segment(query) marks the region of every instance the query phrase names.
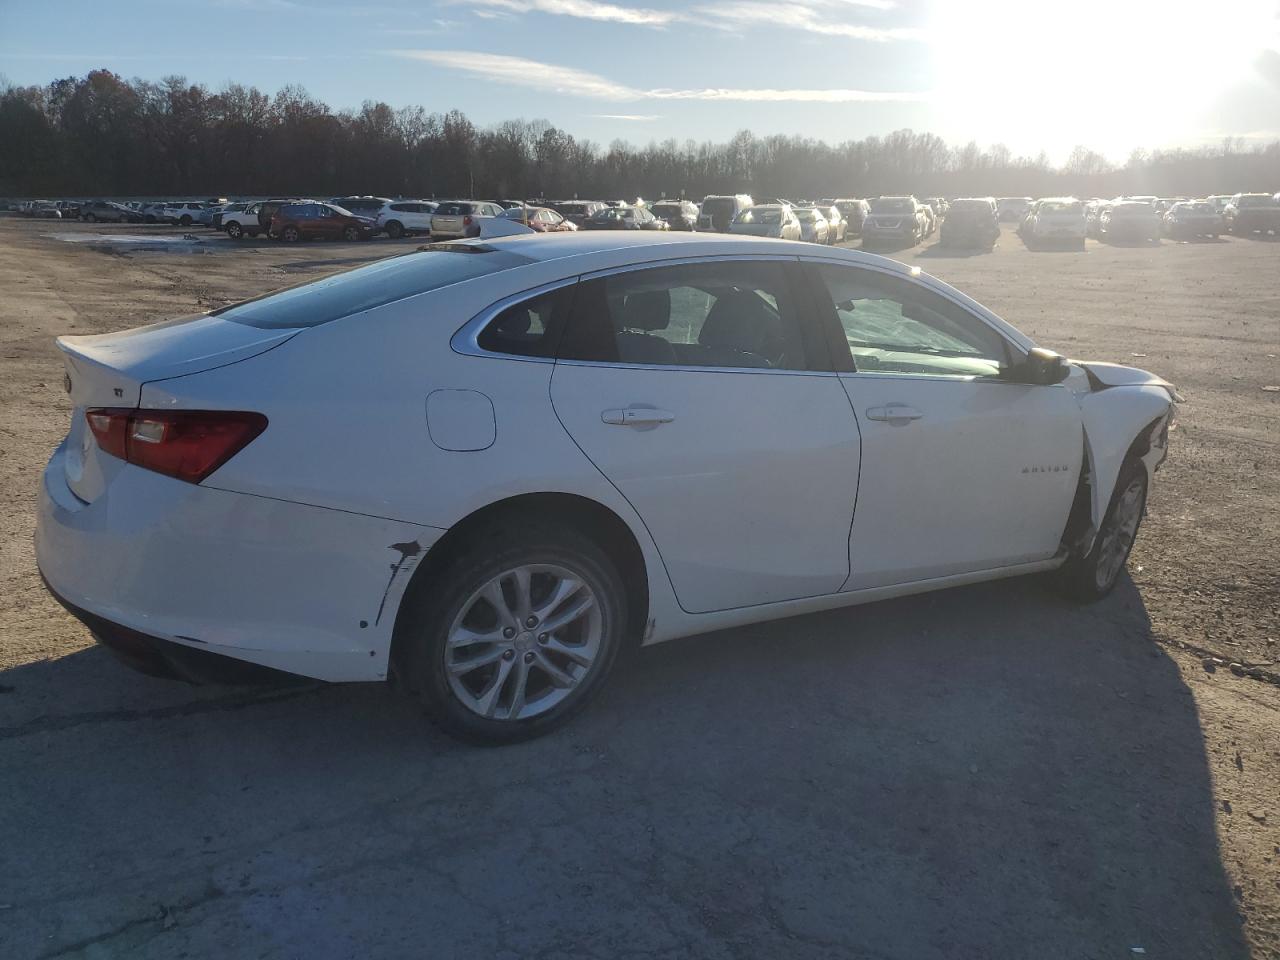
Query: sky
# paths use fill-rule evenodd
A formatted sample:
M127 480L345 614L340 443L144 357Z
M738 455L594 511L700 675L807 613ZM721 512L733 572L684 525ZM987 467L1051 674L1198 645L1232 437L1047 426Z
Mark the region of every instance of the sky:
M936 133L952 143L1005 144L1018 154L1046 153L1058 163L1079 143L1121 162L1135 148L1197 146L1231 136L1253 141L1280 139L1280 0L766 0L328 0L0 0L0 76L21 86L100 69L152 80L176 73L216 89L233 81L270 91L296 83L335 109L356 108L365 100L463 111L480 126L514 118L540 119L604 145L618 138L639 144L667 138L722 141L745 127L758 135L795 134L836 142L908 128Z

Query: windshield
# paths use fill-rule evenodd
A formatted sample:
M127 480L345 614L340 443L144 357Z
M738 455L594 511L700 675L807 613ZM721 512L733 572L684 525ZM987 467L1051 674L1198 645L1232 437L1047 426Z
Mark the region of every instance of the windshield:
M1078 201L1065 202L1063 201L1045 201L1040 204L1039 211L1040 214L1062 214L1079 215L1084 213L1083 204Z
M781 223L782 213L781 208L770 206L752 207L738 215L735 222L744 224L775 225Z
M702 213L705 215L716 215L733 214L736 205L734 199L727 197L721 197L719 198L709 198L705 200L702 206Z
M356 216L349 209L335 204L329 204L328 206L331 211L343 216Z
M1115 205L1110 208L1110 212L1113 217L1120 216L1124 217L1150 215L1154 212L1151 207L1144 203L1125 203Z
M802 209L795 212L797 217L802 222L813 222L817 220L818 213L815 209Z
M878 198L870 202L871 213L894 213L901 214L914 212L914 204L909 198Z
M660 217L679 217L683 215L683 208L678 204L655 204L651 209L653 214Z
M312 327L422 293L532 262L530 258L510 252L475 246L443 244L412 253L379 261L353 270L275 292L210 312L223 319L265 329Z
M634 214L634 210L630 208L607 207L596 212L592 217L593 220L600 221L618 220L631 218Z

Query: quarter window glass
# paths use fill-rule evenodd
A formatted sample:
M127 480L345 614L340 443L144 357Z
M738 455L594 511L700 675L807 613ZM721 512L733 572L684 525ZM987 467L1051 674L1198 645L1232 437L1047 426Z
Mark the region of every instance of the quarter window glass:
M857 268L818 264L815 269L821 279L824 295L829 296L858 371L922 376L997 377L1011 361L1007 343L995 330L958 305L913 282Z
M762 261L728 261L633 271L587 281L580 286L570 331L559 355L565 359L635 364L770 369L806 369L798 316L782 263Z
M520 356L553 358L556 354L556 350L567 316L573 293L573 286L568 286L521 302L505 309L491 320L476 340L482 350Z

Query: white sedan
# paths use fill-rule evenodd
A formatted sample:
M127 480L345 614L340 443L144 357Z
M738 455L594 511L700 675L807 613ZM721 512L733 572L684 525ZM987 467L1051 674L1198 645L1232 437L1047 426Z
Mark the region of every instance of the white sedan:
M49 588L101 641L150 671L208 678L260 667L331 681L399 680L451 734L493 743L549 731L590 699L624 646L991 579L1053 570L1083 600L1105 595L1119 579L1142 517L1152 473L1165 457L1175 391L1157 376L1130 367L1069 361L1044 349L956 289L886 258L781 240L634 231L441 243L194 318L117 334L60 338L73 413L69 433L46 467L40 495L36 556Z

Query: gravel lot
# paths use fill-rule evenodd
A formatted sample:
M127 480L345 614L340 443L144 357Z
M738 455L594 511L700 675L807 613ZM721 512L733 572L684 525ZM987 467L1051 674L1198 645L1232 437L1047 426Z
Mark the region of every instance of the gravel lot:
M442 738L406 703L374 687L196 688L137 675L118 665L42 591L31 550L35 493L45 459L67 429L56 334L103 332L194 312L412 246L416 242L233 246L205 230L199 252L107 251L45 237L46 233L183 235L181 229L97 228L0 219L0 491L11 506L0 521L0 957L582 957L939 958L1159 958L1280 957L1280 480L1280 360L1280 243L1251 240L1030 253L1008 229L994 254L952 257L926 245L892 254L958 285L1041 341L1072 356L1136 364L1173 380L1187 397L1130 566L1132 578L1096 607L1070 607L1034 580L1008 581L734 630L643 651L623 666L596 705L563 732L520 747L477 751Z

